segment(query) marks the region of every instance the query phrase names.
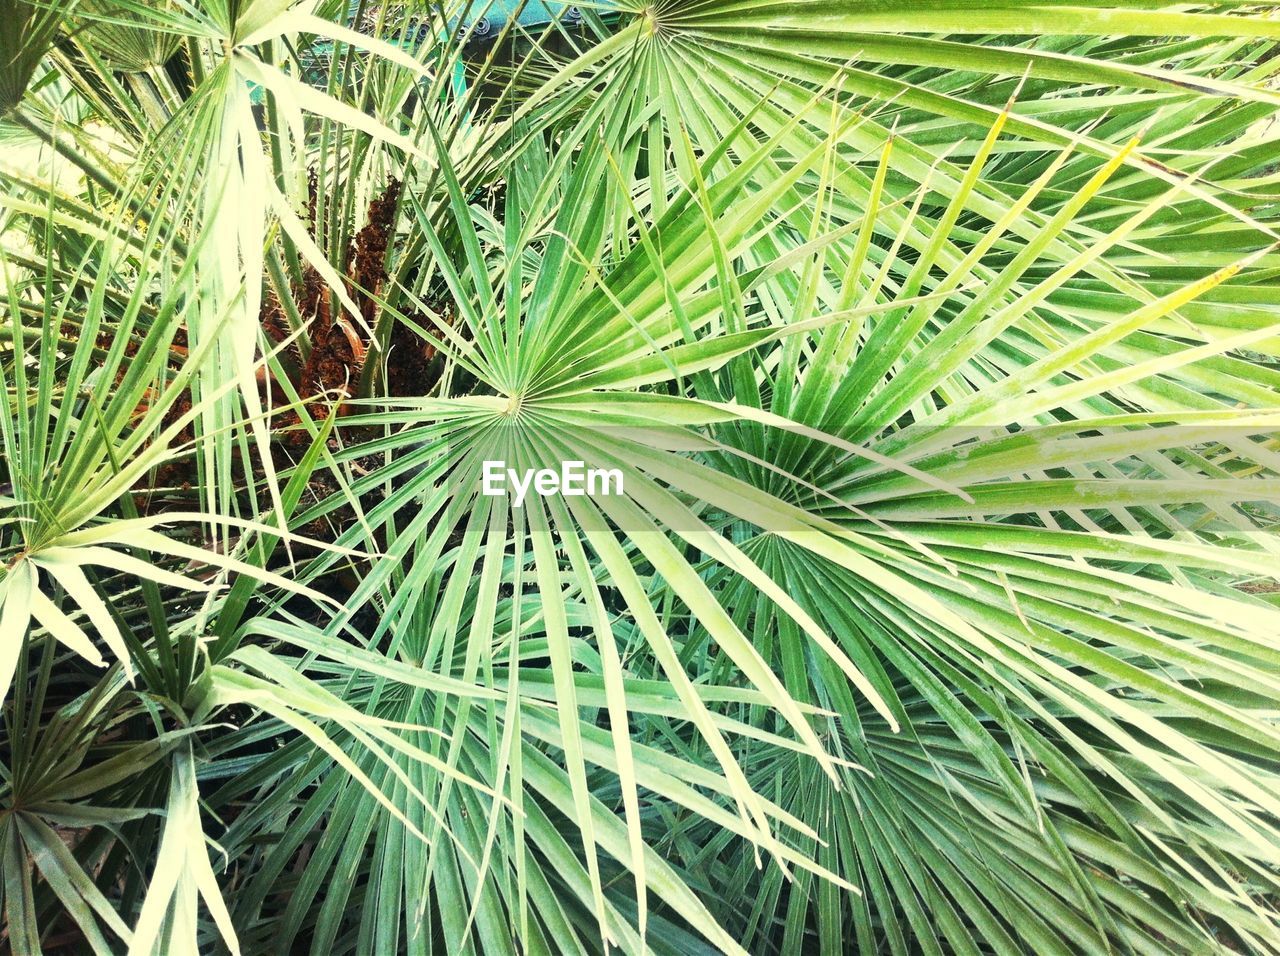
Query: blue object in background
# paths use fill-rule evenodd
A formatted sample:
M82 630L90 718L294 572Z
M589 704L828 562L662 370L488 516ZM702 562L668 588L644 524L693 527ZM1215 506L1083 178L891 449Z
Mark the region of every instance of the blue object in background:
M509 22L514 22L527 30L539 29L557 21L568 28L583 22L583 8L563 0L529 0L523 4L518 0L494 0L490 3L476 0L462 23L471 28L471 41L483 41L498 37ZM610 6L609 0L596 0L591 9L607 19L611 12L600 8Z
M544 26L558 20L567 26L582 21L582 11L572 4L555 0L530 0L522 5L518 0L495 0L487 5L477 0L471 9L476 12L465 21L473 29L472 36L476 39L499 35L507 23L513 20L521 26L528 28Z

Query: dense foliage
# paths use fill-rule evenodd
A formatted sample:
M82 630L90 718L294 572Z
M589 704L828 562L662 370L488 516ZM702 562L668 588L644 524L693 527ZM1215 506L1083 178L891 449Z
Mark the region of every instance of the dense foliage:
M1148 0L624 0L584 7L273 0L0 0L0 692L0 942L15 953L734 953L1280 953L1280 544L1274 536L1280 492L1280 92L1280 22L1269 5ZM512 499L479 493L478 464L496 458L529 466L580 459L623 472L625 495Z

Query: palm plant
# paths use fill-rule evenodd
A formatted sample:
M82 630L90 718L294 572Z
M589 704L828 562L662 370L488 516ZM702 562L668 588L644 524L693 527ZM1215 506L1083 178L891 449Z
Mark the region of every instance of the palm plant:
M520 6L486 47L475 24L500 20L500 4L165 0L15 4L0 93L0 316L0 472L0 904L12 952L637 952L1280 953L1280 747L1276 583L1280 318L1274 67L1280 23L1260 4L804 2L669 0L549 10L543 27ZM574 460L622 474L624 495L509 498L481 493L484 462L529 470Z

